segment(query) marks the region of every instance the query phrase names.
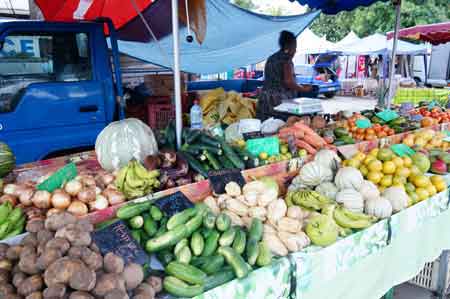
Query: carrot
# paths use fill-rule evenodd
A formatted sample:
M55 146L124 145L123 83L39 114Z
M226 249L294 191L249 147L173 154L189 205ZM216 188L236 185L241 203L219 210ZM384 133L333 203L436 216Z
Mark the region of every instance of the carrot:
M296 144L299 148L302 148L306 150L309 154L313 154L313 155L317 153L317 150L315 149L310 145L304 141L302 140L298 140L297 139Z
M325 145L327 144L320 136L316 136L309 134L305 134L304 138L302 139L306 142L317 149L319 149Z
M296 130L295 133L295 137L298 139L303 139L305 135L305 132L304 132L300 130Z
M309 134L313 135L316 134L310 127L306 125L301 122L296 122L298 123L295 123L293 127L299 130L301 130L306 133L304 134Z

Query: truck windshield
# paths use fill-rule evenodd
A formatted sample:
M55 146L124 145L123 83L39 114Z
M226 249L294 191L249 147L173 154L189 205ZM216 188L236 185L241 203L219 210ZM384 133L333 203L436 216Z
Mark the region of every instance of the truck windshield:
M6 37L3 48L0 52L0 113L4 113L13 111L20 100L22 93L29 84L36 83L65 82L92 80L92 70L89 52L89 41L87 33L75 33L65 32L63 33L48 33L38 34L16 33Z

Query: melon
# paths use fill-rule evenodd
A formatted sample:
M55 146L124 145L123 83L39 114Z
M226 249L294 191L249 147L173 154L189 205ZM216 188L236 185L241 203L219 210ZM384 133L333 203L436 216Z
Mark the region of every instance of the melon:
M5 176L13 170L15 166L15 157L11 149L6 143L0 142L0 178Z

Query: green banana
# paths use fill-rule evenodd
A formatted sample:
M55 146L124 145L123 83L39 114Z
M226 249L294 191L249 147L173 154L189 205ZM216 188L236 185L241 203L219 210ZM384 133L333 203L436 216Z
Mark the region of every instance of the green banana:
M12 210L12 206L10 202L8 200L1 205L0 206L0 224L2 224L7 221L8 217Z
M9 222L6 222L0 225L0 240L5 239L3 238L7 235L9 226Z
M127 173L129 169L129 165L126 166L120 169L116 177L115 182L116 187L120 190L124 189L123 188Z
M344 208L342 208L344 212L350 219L357 220L367 220L372 222L376 222L377 220L377 218L373 216L362 213L356 212L354 212L348 209Z
M368 227L372 225L373 221L371 221L367 219L362 218L358 219L351 218L348 216L347 209L341 207L337 207L334 212L334 219L338 225L346 229L348 228L351 229L363 229ZM349 211L352 213L354 212Z

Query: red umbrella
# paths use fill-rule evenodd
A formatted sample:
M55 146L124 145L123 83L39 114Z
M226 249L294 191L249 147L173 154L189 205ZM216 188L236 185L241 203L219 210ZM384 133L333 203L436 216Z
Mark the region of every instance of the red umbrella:
M450 42L450 22L441 23L426 25L420 25L412 27L401 29L399 32L399 38L402 38L414 40L420 40L432 43L434 45ZM391 39L393 36L393 32L388 32L388 39Z

